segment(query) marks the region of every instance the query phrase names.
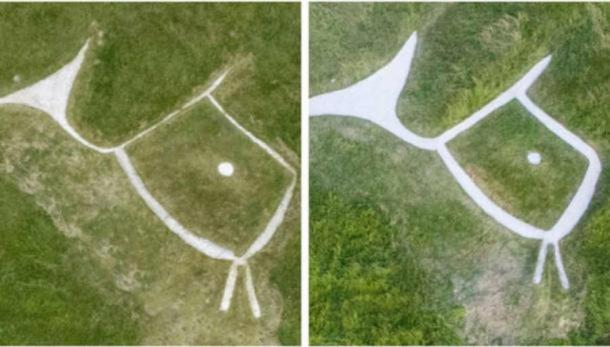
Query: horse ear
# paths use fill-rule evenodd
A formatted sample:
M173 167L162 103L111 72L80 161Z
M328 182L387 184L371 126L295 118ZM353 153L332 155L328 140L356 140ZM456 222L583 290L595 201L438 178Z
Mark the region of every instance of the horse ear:
M339 116L351 116L370 121L402 139L422 149L431 150L435 149L435 144L433 139L422 137L412 132L403 125L396 114L396 109L399 97L408 79L417 42L417 35L415 31L395 56L384 66L366 78L346 88L325 94L316 96L310 99L310 116L334 115Z
M402 90L408 78L417 41L417 35L415 31L404 44L396 55L385 65L367 77L346 88L310 98L310 116L315 116L329 114L337 115L354 116L370 120L381 110L385 113L393 113Z
M15 92L0 99L0 104L7 104L9 103L22 104L38 109L52 116L60 125L65 120L67 107L69 96L89 46L89 40L87 40L76 56L67 64L51 75L36 83Z
M19 104L28 106L42 111L50 115L55 122L66 132L82 144L98 152L107 153L111 151L111 149L99 147L89 142L80 135L69 123L67 119L67 107L69 99L74 83L79 72L89 46L90 40L87 40L74 59L53 74L34 84L11 94L0 99L0 104Z

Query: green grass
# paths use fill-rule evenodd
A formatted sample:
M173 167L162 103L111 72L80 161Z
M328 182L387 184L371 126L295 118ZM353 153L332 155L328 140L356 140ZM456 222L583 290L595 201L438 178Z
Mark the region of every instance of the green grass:
M78 77L69 107L70 122L90 141L103 145L118 144L153 124L201 91L227 67L233 68L215 95L231 115L296 165L299 161L300 10L298 4L92 4L0 4L0 37L4 45L0 55L0 94L4 95L42 79L71 60L86 40L91 38L91 47ZM102 279L131 296L136 304L129 312L140 328L130 336L142 344L273 344L298 342L300 274L285 270L286 265L299 258L298 235L298 196L287 211L290 216L265 250L251 260L256 289L263 311L261 320L252 319L243 285L239 282L231 309L227 314L217 311L230 264L209 259L187 246L160 222L137 195L113 157L99 155L79 145L45 115L26 109L11 106L2 108L0 131L0 171L2 176L30 194L49 215L60 232L71 237L69 241L102 270L91 269L91 273L101 279L90 284L101 288ZM88 342L94 344L106 342L93 335ZM115 291L106 299L119 300ZM14 74L22 77L20 82L13 82Z
M301 288L300 284L301 268L301 263L300 256L301 244L301 237L299 233L292 231L288 238L280 256L281 262L273 267L270 280L278 287L285 303L282 314L282 323L278 331L278 338L283 345L300 345L301 337L300 331L301 323ZM285 221L288 225L283 228L290 230L298 230L300 223L300 209L292 209L293 216L289 221ZM295 199L300 198L297 195Z
M373 344L394 345L421 345L442 343L459 343L460 339L452 330L453 324L460 321L461 308L430 310L430 301L434 300L435 292L426 290L432 279L427 271L417 266L412 256L401 251L394 243L400 232L389 220L381 220L386 215L370 209L365 202L348 205L332 194L317 197L312 202L312 216L324 215L324 219L317 219L312 226L312 243L316 245L333 245L323 250L316 246L310 269L312 294L310 298L311 333L310 337L312 345L369 345Z
M424 135L436 135L460 121L508 87L541 58L551 52L554 60L528 94L549 114L594 147L602 160L603 170L591 207L573 232L560 243L572 289L565 291L560 286L552 256L548 259L542 284L535 286L532 280L539 242L518 237L491 220L461 190L435 153L418 150L368 123L353 119L325 117L311 119L311 269L320 268L326 259L336 259L347 267L374 262L398 250L410 261L401 267L402 258L387 259L382 268L390 273L396 265L405 273L426 273L427 281L412 281L407 277L389 283L379 276L379 285L388 285L388 297L379 295L379 302L387 300L398 305L402 297L422 294L427 313L448 318L433 343L448 344L607 344L610 329L609 310L610 274L607 214L609 203L610 114L610 66L610 6L601 4L311 4L311 95L349 86L384 65L416 29L419 43L410 78L399 102L399 114L406 127ZM489 133L475 128L455 141L464 141L464 147L479 144L477 150L452 150L465 163L483 164L483 158L494 158L493 164L483 168L515 207L529 209L533 201L516 202L530 190L551 189L546 201L558 211L582 175L582 158L574 159L574 151L562 152L552 139L510 105L503 116L488 119ZM337 297L321 295L350 285L360 289L358 279L347 277L337 264L331 263L325 272L313 273L311 295L315 298L310 335L322 343L355 343L365 336L370 344L387 342L375 337L377 324L394 323L415 313L407 309L384 316L378 315L375 304L345 306L342 317L374 317L369 329L349 327L336 319ZM538 174L509 173L512 167L525 161L525 151L538 144L546 144L542 158L558 170L548 170L550 182L541 182ZM395 235L383 248L355 260L343 250L365 250L367 242L355 236L373 233ZM403 324L404 329L425 331L436 326L432 319ZM556 212L540 208L524 212L527 218L544 223L544 215ZM341 235L334 243L325 242L329 228ZM338 219L350 232L333 224ZM507 161L499 160L500 152L507 155Z
M610 289L607 288L610 281L610 274L607 253L608 236L607 227L610 222L608 207L596 215L587 231L587 239L582 250L591 273L589 287L594 291L587 301L585 308L587 315L585 321L584 327L581 331L575 332L576 337L572 340L585 344L591 342L605 345L610 344L610 310L606 309L610 306Z
M109 282L105 272L92 262L86 253L55 228L50 217L37 205L32 197L20 191L12 182L0 176L0 218L2 222L0 229L3 245L0 251L0 292L0 343L4 345L56 345L119 344L126 345L138 343L139 323L130 313L137 309L130 295L123 293Z
M497 203L511 214L546 230L550 229L563 213L579 186L585 173L588 162L585 157L548 130L539 122L517 101L512 102L496 111L487 118L449 143L449 148L462 166L480 187ZM539 152L542 158L540 165L534 166L528 162L527 155L529 151Z
M238 254L243 254L265 228L276 209L291 179L289 173L270 156L230 123L208 100L182 113L126 148L135 166L151 193L186 227L201 236L233 250ZM230 177L220 176L217 166L226 161L233 163L236 172Z

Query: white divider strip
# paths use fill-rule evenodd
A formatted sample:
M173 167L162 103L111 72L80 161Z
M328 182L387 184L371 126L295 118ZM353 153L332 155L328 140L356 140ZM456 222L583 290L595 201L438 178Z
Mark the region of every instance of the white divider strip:
M533 281L534 283L539 284L541 281L544 269L544 265L546 261L547 254L548 248L548 242L544 241L541 244L535 270Z
M224 80L230 69L227 69L217 78L207 90L202 93L197 97L186 103L182 108L183 109L189 108L190 107L199 102L205 98L211 95L221 84Z
M227 278L220 307L219 309L222 311L227 311L230 307L237 277L238 273L238 265L236 261L233 261L230 268Z
M261 314L261 310L257 299L253 283L252 275L251 270L247 262L245 266L246 274L246 280L245 284L252 313L255 318L260 318Z
M565 290L569 288L569 281L565 271L558 243L553 243L554 252L555 258L555 263L558 270L559 275L562 286Z

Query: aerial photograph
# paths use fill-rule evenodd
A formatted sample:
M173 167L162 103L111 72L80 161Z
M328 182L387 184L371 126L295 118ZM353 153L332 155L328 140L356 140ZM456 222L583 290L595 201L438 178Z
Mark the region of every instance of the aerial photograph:
M309 272L309 334L311 345L610 345L610 93L610 3L310 3L309 196L310 251Z
M174 4L80 3L0 3L0 189L0 345L297 345L300 340L300 189L300 3L186 3Z

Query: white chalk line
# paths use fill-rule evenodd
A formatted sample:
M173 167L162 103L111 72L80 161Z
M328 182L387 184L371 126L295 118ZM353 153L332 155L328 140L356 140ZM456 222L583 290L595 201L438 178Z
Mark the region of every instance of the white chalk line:
M545 261L547 254L549 243L546 241L542 241L541 244L538 257L536 264L535 271L533 279L534 283L538 284L541 282L542 274L543 274Z
M90 43L88 39L75 58L55 73L40 81L0 99L0 104L22 104L42 111L50 115L53 120L73 138L86 147L103 154L113 153L138 194L155 215L165 224L167 228L179 237L187 244L208 257L221 260L232 261L219 310L225 311L229 308L238 272L238 266L246 266L246 278L245 285L253 315L258 319L261 315L261 310L254 289L253 280L247 260L267 245L283 221L287 209L291 201L297 177L295 169L277 152L238 123L235 119L228 115L212 95L226 77L228 70L215 80L208 89L165 117L161 121L137 134L120 145L113 147L99 147L86 140L69 124L67 116L67 106L72 89ZM148 190L130 160L125 150L127 146L150 133L162 124L166 124L169 120L202 101L206 98L242 133L290 172L292 180L274 214L263 231L242 256L237 257L234 252L207 239L198 236L183 226L167 212Z
M221 311L227 311L230 307L234 291L234 289L237 278L238 265L237 262L232 262L230 268L229 273L227 277L225 287L222 298L220 308Z
M354 117L372 122L406 142L419 148L438 152L443 162L459 185L480 208L497 222L522 237L542 240L534 277L535 284L540 282L546 257L548 244L553 245L555 252L555 260L563 288L569 288L569 282L561 258L559 247L559 241L573 230L586 210L593 196L601 170L601 163L595 151L576 135L570 132L541 109L526 95L527 91L543 72L552 60L550 55L541 60L513 85L480 109L464 120L435 138L427 138L415 134L405 127L399 119L396 110L400 94L407 81L416 47L417 35L413 33L397 54L390 62L368 77L346 88L310 98L310 116L322 116L326 115ZM560 218L550 230L542 230L510 214L490 199L476 184L454 158L447 148L446 144L512 100L517 100L539 121L547 128L587 158L589 164L585 175L578 189Z
M250 267L247 263L245 266L246 272L246 287L249 300L251 304L252 313L254 317L260 317L261 313L261 310L256 297L255 290L253 284L252 276Z

